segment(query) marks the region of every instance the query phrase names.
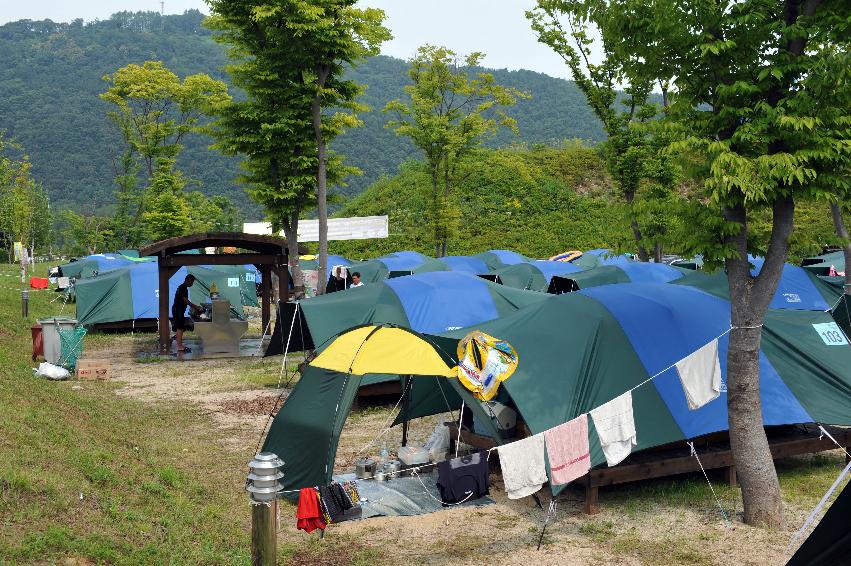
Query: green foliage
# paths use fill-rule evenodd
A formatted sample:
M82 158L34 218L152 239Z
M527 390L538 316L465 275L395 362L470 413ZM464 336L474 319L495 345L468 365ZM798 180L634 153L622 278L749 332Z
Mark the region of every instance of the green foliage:
M558 148L541 147L530 150L519 148L496 150L478 149L460 167L461 176L451 200L451 206L460 213L458 233L448 241L447 253L452 255L477 253L490 248L510 248L533 257L547 257L567 250L627 246L631 239L624 205L611 203L612 187L598 151L569 142ZM392 236L383 240L335 242L334 251L355 259L370 257L397 250L408 249L429 253L433 251L430 225L423 220L429 214L431 189L430 175L426 163L410 161L403 165L395 177L384 177L340 211L340 216L389 214Z
M468 74L471 69L477 67L484 55L480 53L473 53L462 59L452 50L427 45L418 49L417 55L412 59L409 74L413 84L405 86L408 101L393 100L384 107L384 111L395 114L396 118L388 122L387 127L394 129L398 135L407 137L424 154L431 178L432 190L430 197L429 218L437 257L445 255L448 241L457 231L460 214L450 203L452 187L458 180L459 165L479 146L504 126L517 133L516 121L505 114L503 108L514 105L518 98L528 98L526 93L496 83L492 74L480 72L472 80Z
M60 216L57 231L62 233L61 247L62 251L72 256L89 255L114 249L114 242L113 219L109 217L98 216L93 214L83 215L70 210L63 210Z
M563 58L579 88L602 123L608 136L603 146L607 167L630 213L630 222L639 256L644 262L650 258L648 247L652 247L656 261L661 261L662 248L667 239L669 219L676 200L674 193L679 179L678 166L672 158L664 154L667 147L676 137L677 129L666 126L655 120L659 112L652 93L655 76L633 72L643 57L614 49L608 43L618 41L617 34L608 31L611 24L601 3L572 0L539 0L537 7L526 14L541 43L550 47ZM662 91L663 110L667 112L668 76L659 75L658 83ZM591 63L595 42L605 55L600 63ZM607 32L595 40L592 32L595 26ZM653 50L648 48L648 60L655 60Z
M32 167L28 157L24 156L18 160L9 156L7 151L14 146L6 141L0 131L0 241L11 259L13 242L22 242L28 249L33 245L40 248L51 243L52 220L47 195L42 186L33 179L31 172Z
M194 10L161 18L157 12L120 13L102 21L62 23L43 21L15 21L0 26L0 127L27 149L33 164L33 177L47 189L52 205L78 210L96 201L99 215L113 212L115 176L121 173L122 136L107 116L109 104L98 98L105 88L102 77L132 63L140 65L149 60L160 61L180 77L204 72L217 79L226 79L225 66L229 63L225 49L212 40L210 30L202 26L203 14ZM598 122L573 83L530 71L491 70L497 83L530 92L534 98L505 111L517 121L522 140L529 143L556 143L563 139L602 140L604 135ZM383 127L386 117L377 111L359 115L365 126L347 131L333 141L330 148L347 157L347 162L365 172L362 177L351 178L341 192L355 196L385 173L394 173L398 165L416 154L412 145ZM261 209L233 182L240 175L239 160L209 149L206 136L188 135L176 166L189 178L199 180L204 194L228 196L250 219L258 217ZM356 100L378 111L391 100L402 97L407 78L407 64L402 60L377 55L346 71L346 77L368 87ZM493 147L511 144L515 135L504 129L485 145ZM245 99L239 91L233 92L237 100Z

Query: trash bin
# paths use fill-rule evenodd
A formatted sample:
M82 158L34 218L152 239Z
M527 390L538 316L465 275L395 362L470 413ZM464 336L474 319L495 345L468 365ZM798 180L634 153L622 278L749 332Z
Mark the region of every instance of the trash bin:
M44 355L43 339L42 328L40 324L36 323L31 327L32 339L32 361L36 362L39 356L43 357Z
M72 330L78 325L78 320L66 317L55 317L48 319L43 319L38 321L42 329L42 335L43 353L46 361L52 364L57 364L61 357L62 353L59 329Z

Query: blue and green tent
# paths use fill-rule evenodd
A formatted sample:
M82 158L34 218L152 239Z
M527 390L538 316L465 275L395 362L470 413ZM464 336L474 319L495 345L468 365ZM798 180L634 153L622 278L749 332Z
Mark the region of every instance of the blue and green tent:
M530 258L516 252L509 250L489 250L472 256L483 261L487 266L491 270L506 266L530 262Z
M582 268L569 262L541 260L528 261L495 269L489 273L480 275L484 278L500 284L518 289L540 292L547 292L550 288L552 280L557 277L568 277L582 272Z
M159 318L159 290L158 267L157 262L143 262L121 268L114 269L76 282L76 316L81 325L107 325L130 322L137 325L144 321L149 322ZM233 316L244 317L243 305L257 305L256 286L245 281L248 271L238 266L225 270L219 265L215 269L202 266L181 267L169 280L169 311L177 288L189 272L196 277L196 282L190 289L190 300L197 304L207 301L212 283L216 284L219 295L230 300Z
M633 260L625 255L617 255L609 249L594 249L583 252L581 256L571 262L584 269L588 269L604 265L622 265L629 262L633 262Z
M835 251L818 256L810 257L803 260L802 265L805 269L818 275L829 276L832 267L837 272L846 272L846 266L844 251Z
M624 261L613 265L602 265L571 274L557 276L563 286L576 290L605 285L620 283L667 283L675 281L695 271L663 264L629 261Z
M60 275L74 279L81 279L89 277L99 273L104 273L108 271L141 263L155 261L155 258L149 257L144 258L130 257L117 253L101 253L87 256L76 260L67 264L60 266Z
M515 373L501 385L506 403L514 407L534 435L600 406L636 386L632 393L638 451L727 430L727 393L697 410L690 410L673 364L718 338L723 379L726 384L730 302L686 285L628 283L602 286L557 296L551 295L512 314L439 335L417 334L423 348L446 358L446 370L423 376L416 367L396 369L396 375L410 374L410 401L399 421L456 410L464 400L481 423L491 423L482 407L450 372L459 339L475 328L513 345L519 360ZM770 309L763 328L760 356L762 410L765 426L813 423L851 425L851 348L846 341L827 340L820 330L834 323L826 312ZM360 383L372 373L384 372L381 352L374 352L370 368L360 375L349 370L309 366L273 422L262 449L276 452L287 464L285 482L287 490L327 483L331 478L339 437ZM593 424L589 421L592 463L595 467L606 463ZM487 430L500 442L499 430ZM410 345L411 358L421 358Z
M438 333L499 318L547 297L543 295L498 285L471 274L462 272L435 271L403 277L393 278L373 284L302 300L297 303L280 303L281 315L276 322L266 356L282 354L288 340L292 351L320 348L330 339L344 330L359 325L375 323L389 323L427 333Z

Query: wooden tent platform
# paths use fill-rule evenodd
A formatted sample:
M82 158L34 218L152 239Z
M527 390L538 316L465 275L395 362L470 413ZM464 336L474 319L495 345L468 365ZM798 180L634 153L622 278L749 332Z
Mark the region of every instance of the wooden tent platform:
M599 512L598 493L600 487L700 471L700 467L684 441L633 453L622 463L613 467L599 467L593 469L576 483L585 487L585 513L592 514ZM838 449L832 440L826 436L822 438L816 425L809 424L796 426L767 427L766 431L774 460L799 455L815 453ZM706 436L694 440L694 445L704 469L724 469L726 481L732 486L736 486L736 476L728 434L724 432ZM465 444L484 449L497 445L492 438L462 430L460 438ZM848 449L851 445L851 428L825 427L840 445ZM454 443L458 433L457 423L447 423L451 436L450 450L454 452ZM525 431L519 429L522 438Z

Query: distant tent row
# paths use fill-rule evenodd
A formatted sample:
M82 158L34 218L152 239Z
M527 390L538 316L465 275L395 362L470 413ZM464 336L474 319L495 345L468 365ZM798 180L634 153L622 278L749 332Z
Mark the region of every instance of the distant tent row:
M110 270L77 281L75 286L77 319L82 325L108 325L127 322L136 325L158 319L159 292L158 266L156 262L141 262ZM190 299L197 304L207 300L213 282L221 296L230 300L233 316L244 317L243 306L258 306L255 282L254 266L195 266L178 270L171 278L168 289L170 305L177 287L190 272L197 279L190 291Z
M286 489L323 484L330 480L339 436L360 385L374 374L394 373L397 380L411 379L410 401L399 421L457 410L463 400L499 443L504 441L478 402L449 373L459 340L471 330L479 330L510 343L520 359L516 372L501 385L505 402L516 409L534 435L565 422L612 399L659 373L656 378L632 391L637 434L636 451L727 430L726 385L719 398L696 410L690 410L673 364L717 338L724 384L730 323L730 303L716 294L685 284L653 283L618 283L596 286L557 296L513 290L484 282L486 295L470 291L475 280L459 274L433 273L388 280L381 284L302 302L303 320L291 319L293 325L306 324L327 343L335 328L389 322L409 329L431 353L445 360L446 368L424 376L414 367L400 367L401 358L390 345L369 361L359 357L359 364L372 369L365 375L309 366L273 422L263 446L287 461ZM851 426L851 347L828 341L818 330L834 321L812 294L791 308L787 302L766 315L760 357L764 425L768 426L817 422ZM431 313L440 307L453 314L460 307L442 306L442 290L449 296L478 296L483 303L504 301L512 306L495 314L474 302L462 306L481 319L457 330L443 331L453 318L438 319ZM591 423L591 462L597 466L605 461ZM361 313L331 326L310 320L316 316L326 319L348 311ZM414 361L428 355L405 344L403 351Z

